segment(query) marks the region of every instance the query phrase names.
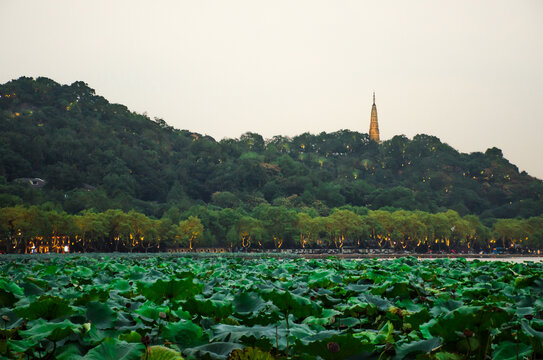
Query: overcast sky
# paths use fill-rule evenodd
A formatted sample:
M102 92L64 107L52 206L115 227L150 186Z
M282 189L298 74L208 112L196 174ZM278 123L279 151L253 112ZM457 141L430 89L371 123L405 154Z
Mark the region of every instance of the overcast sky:
M65 85L81 79L111 102L124 104L134 111L161 118L174 127L210 135L219 140L225 137L236 138L248 131L259 133L267 138L277 135L295 136L304 132L316 133L347 129L368 133L372 92L375 91L382 140L402 133L410 138L419 133L434 135L462 152L484 151L493 146L501 148L508 159L522 170L543 180L543 0L368 1L259 0L129 1L101 0L84 1L0 0L0 83L23 76L45 76Z

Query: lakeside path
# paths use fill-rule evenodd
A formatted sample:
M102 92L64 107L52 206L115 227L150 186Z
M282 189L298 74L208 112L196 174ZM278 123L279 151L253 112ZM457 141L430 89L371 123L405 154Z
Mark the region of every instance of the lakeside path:
M214 254L217 256L231 256L245 258L266 257L289 258L322 259L332 258L357 260L358 259L395 259L405 257L413 257L422 260L442 259L445 258L455 259L464 258L468 260L493 261L525 262L530 261L536 262L543 261L543 255L502 254L405 254L401 253L379 254L343 253L321 253L317 254L305 253L288 253L266 252L258 252L256 253L232 253ZM184 253L188 255L197 253Z

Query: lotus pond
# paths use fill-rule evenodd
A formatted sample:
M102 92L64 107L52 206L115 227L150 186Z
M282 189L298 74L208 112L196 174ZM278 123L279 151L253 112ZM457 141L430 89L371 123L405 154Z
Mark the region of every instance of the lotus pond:
M103 256L6 257L0 259L0 356L5 358L96 359L365 359L543 359L543 263L523 263L489 262L442 259L418 262L414 257L388 260L369 259L357 261L331 259L313 260L258 257L247 259L233 257L131 256Z

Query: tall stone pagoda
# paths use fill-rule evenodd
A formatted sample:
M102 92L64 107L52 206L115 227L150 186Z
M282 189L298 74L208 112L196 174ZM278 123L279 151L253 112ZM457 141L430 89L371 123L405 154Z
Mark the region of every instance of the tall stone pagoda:
M373 103L371 111L371 116L369 134L370 139L378 143L380 143L379 129L378 123L377 110L375 102L375 93L373 93Z

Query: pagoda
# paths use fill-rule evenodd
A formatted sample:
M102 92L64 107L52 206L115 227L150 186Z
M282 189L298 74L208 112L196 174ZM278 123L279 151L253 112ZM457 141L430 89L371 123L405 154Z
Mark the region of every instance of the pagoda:
M377 110L375 102L375 93L373 93L373 103L371 111L371 116L369 134L370 140L372 140L378 143L380 143L379 129L378 123Z

